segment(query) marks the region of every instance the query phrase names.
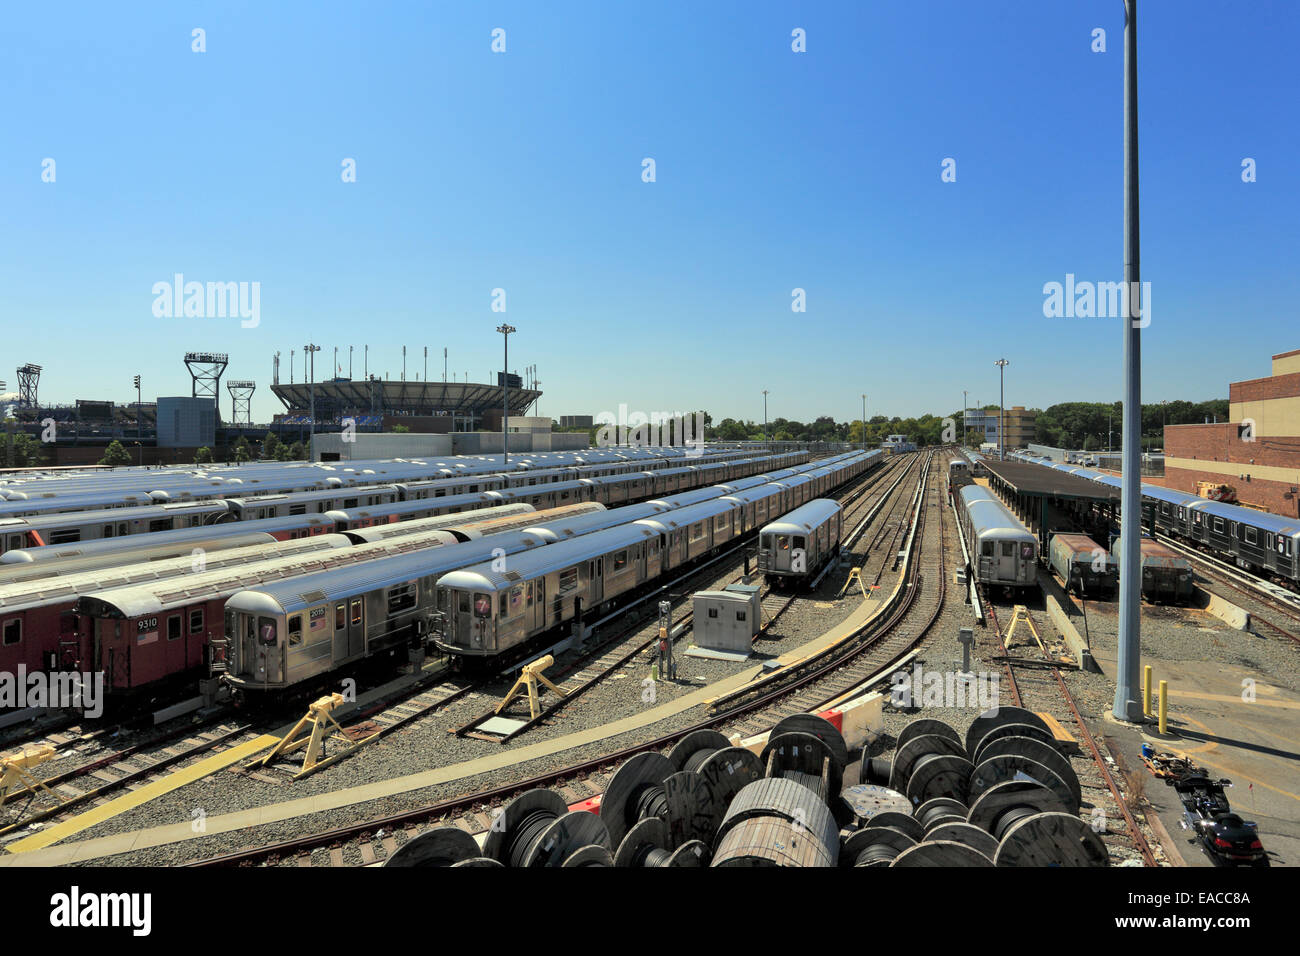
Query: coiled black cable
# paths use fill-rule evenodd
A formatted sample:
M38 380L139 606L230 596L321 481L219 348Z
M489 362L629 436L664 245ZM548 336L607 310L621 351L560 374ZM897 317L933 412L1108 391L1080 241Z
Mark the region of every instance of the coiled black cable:
M545 809L531 811L515 828L508 853L509 866L524 868L525 862L544 831L556 818L555 814Z

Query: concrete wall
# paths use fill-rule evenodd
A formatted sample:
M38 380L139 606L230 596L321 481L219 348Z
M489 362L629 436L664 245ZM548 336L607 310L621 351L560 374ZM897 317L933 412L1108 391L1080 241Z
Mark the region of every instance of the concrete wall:
M161 448L206 446L211 447L215 440L215 407L211 398L175 397L160 397L158 401L157 446Z
M1293 439L1293 445L1283 444L1283 440L1271 441L1256 435L1256 441L1244 441L1240 435L1238 421L1217 424L1168 426L1165 430L1166 486L1195 494L1197 482L1202 480L1228 484L1235 487L1239 501L1263 507L1273 513L1290 517L1300 516L1300 439Z
M343 443L341 433L316 434L312 457L316 460L325 460L322 456L331 455L338 456L337 460L445 457L453 454L452 436L447 434L394 433L356 433L354 442Z

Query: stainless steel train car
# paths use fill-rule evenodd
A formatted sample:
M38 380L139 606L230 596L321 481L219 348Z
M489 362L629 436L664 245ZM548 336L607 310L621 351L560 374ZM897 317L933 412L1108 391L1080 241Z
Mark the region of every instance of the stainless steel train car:
M812 581L821 570L839 554L842 537L842 508L838 502L819 498L810 501L781 518L762 527L759 532L758 569L774 588L802 585Z
M222 679L238 691L267 691L287 688L350 663L424 640L436 607L436 582L446 573L487 558L509 557L544 544L539 538L522 532L512 532L484 539L267 584L239 591L225 602L225 631L228 643L228 670Z
M989 586L1001 586L1013 589L1031 587L1036 583L1038 556L1037 540L1003 504L987 489L978 485L969 485L960 490L961 506L959 513L967 544L972 553L972 571L977 582Z
M52 545L82 542L142 533L155 533L212 524L229 514L225 502L195 502L119 508L100 511L73 512L29 517L0 519L0 553Z

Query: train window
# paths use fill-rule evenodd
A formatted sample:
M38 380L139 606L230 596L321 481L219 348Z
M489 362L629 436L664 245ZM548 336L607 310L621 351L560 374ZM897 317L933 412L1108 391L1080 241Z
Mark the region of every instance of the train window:
M103 527L102 538L108 538L113 537L114 531L114 527L112 524L108 524Z
M1201 522L1201 514L1198 510L1197 512L1193 512L1193 523L1199 525Z
M288 514L291 516L298 516L306 514L306 505L302 503L290 504Z
M302 640L302 614L297 614L289 617L289 624L288 628L289 642L291 646L301 644Z
M1220 533L1223 531L1224 525L1223 519L1219 517L1214 517L1213 530Z
M789 550L789 537L785 535L776 535L776 548L779 550Z
M987 541L982 544L982 556L987 557L994 557L994 547L992 542Z
M1013 542L1005 541L1002 543L1001 552L1003 557L1009 557L1014 556L1014 546Z
M191 609L189 616L189 630L190 634L198 634L202 632L204 627L204 610L201 608Z
M617 571L627 566L628 554L627 549L614 554L614 570Z
M530 607L533 605L534 597L534 582L530 581L527 586L526 606Z
M335 624L334 626L335 630L345 630L347 622L346 604L336 604Z
M474 613L476 617L483 618L490 617L492 612L492 602L490 596L484 593L476 593L474 597Z
M559 577L559 593L567 593L576 590L577 584L578 571L576 567L562 571Z
M167 639L171 641L179 639L182 634L182 620L180 615L171 615L167 621Z
M1258 538L1257 529L1250 526L1245 526L1245 542L1251 544L1258 544Z
M390 588L388 594L388 614L393 614L414 608L416 604L416 588L413 582Z
M149 526L149 532L152 533L171 529L172 525L170 519L159 519L150 521Z
M351 624L355 626L361 624L363 616L363 602L360 600L355 600L351 602Z
M468 613L470 610L470 602L468 592L458 592L459 597L458 602L458 610L462 613Z
M806 547L806 538L803 536L795 536L793 539L793 547L797 549L802 549Z
M352 498L344 499L344 509L355 509L358 505L358 498Z
M54 544L71 543L80 541L81 536L79 529L63 529L65 530L54 531L50 536L49 543Z
M9 646L20 643L22 634L22 620L17 618L6 622L3 627L3 646Z

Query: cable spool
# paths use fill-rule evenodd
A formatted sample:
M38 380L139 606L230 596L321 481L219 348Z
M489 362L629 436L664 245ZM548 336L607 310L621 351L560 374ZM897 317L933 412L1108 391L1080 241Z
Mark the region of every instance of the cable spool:
M576 851L586 846L595 845L608 849L610 845L609 836L605 825L596 814L586 811L571 811L550 822L534 842L525 857L524 867L559 867Z
M971 758L977 764L993 754L988 752L990 746L999 740L1009 737L1034 739L1059 756L1055 739L1050 733L1032 724L1018 722L1002 724L992 728L979 739Z
M457 827L446 826L428 830L409 840L383 863L384 867L449 867L461 861L480 856L481 851L474 837Z
M549 790L536 789L525 792L510 802L493 822L485 839L482 855L508 866L522 866L543 833L550 824L568 812L568 807L560 796Z
M650 817L638 821L628 832L621 842L613 858L614 866L622 868L651 868L696 867L703 866L708 858L708 847L700 841L688 841L675 851L671 847L668 825L661 819Z
M837 765L843 770L849 763L849 749L841 732L828 720L818 715L802 713L796 713L781 719L769 732L769 741L787 733L803 733L812 735L823 741L830 750Z
M992 862L999 846L998 840L983 830L966 822L948 822L942 823L927 831L925 842L955 842L962 843L981 853Z
M842 865L846 867L886 866L901 853L917 844L915 839L895 827L883 826L870 826L854 834L846 841L842 850Z
M912 815L894 811L885 811L874 816L871 821L870 826L877 827L891 827L900 831L912 838L915 842L919 842L925 837L925 830L921 823Z
M691 732L678 741L666 756L674 772L687 771L697 772L703 764L713 753L731 746L730 741L718 731L710 729L702 729Z
M927 832L945 817L954 816L964 822L968 810L965 804L958 800L948 797L935 797L917 806L913 813L924 832Z
M1007 724L1028 724L1036 727L1051 737L1051 731L1043 719L1033 712L1023 708L1006 705L1001 705L991 709L976 717L968 729L964 739L965 748L968 754L974 755L980 742L991 729Z
M666 780L674 771L671 763L661 754L651 751L634 755L616 770L602 798L599 816L606 826L611 846L619 846L631 827L648 814L660 819L667 817L667 801L663 786Z
M1105 867L1109 865L1109 853L1100 836L1074 813L1045 812L1026 816L1006 827L993 861L999 866L1033 866Z
M983 760L974 770L970 778L969 797L972 802L994 785L1013 780L1027 780L1042 785L1057 795L1070 813L1078 813L1080 801L1075 792L1057 773L1035 760L1009 753Z
M878 757L868 758L864 757L860 763L859 778L860 783L869 785L888 786L892 771L892 764L890 760Z
M911 740L918 736L929 735L945 736L962 746L962 752L966 753L963 740L956 730L944 721L932 718L917 718L908 723L899 734L895 743L895 751L900 750Z
M1036 737L1013 735L1002 736L982 744L976 761L977 765L987 759L1010 754L1034 760L1056 773L1070 790L1073 797L1080 805L1082 798L1080 781L1069 760L1053 745L1044 742Z
M947 754L930 754L917 761L908 780L906 790L908 798L918 805L934 797L943 796L961 800L967 797L970 782L974 767L965 757Z
M839 854L839 832L830 810L817 794L795 782L779 778L765 778L745 786L732 802L716 835L713 865L834 866ZM727 840L730 832L742 827L746 834Z
M999 820L1007 813L1018 808L1028 808L1035 812L1068 812L1063 801L1052 791L1030 780L1010 780L994 785L974 800L967 815L967 822L995 836L999 830Z
M613 859L609 851L606 847L595 844L589 844L578 849L565 859L562 868L593 867L613 867Z
M966 758L967 754L962 744L946 735L938 734L920 734L912 737L895 751L889 786L901 792L906 792L909 782L917 764L927 757L935 755L946 755Z
M995 864L984 854L963 843L952 841L926 841L901 853L890 863L891 867L991 867Z
M770 739L760 756L767 778L785 778L793 774L805 775L798 778L802 785L816 793L822 802L827 802L841 791L844 764L839 762L831 746L817 736L801 732L787 732Z
M495 859L484 857L474 857L474 858L463 860L453 864L452 867L495 867L500 868L504 865Z

